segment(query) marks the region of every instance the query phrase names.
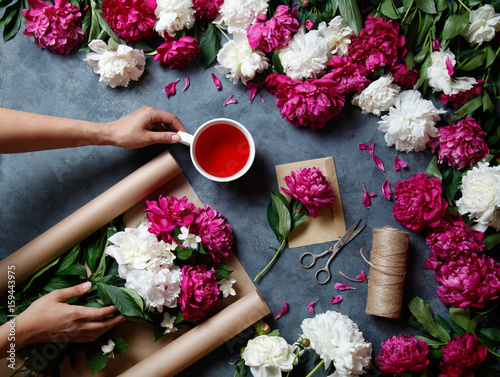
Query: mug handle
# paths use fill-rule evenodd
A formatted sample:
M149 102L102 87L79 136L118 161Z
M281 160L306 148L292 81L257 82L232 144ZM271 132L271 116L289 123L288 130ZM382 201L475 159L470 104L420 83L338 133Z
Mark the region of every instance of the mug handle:
M194 138L194 136L188 133L182 131L178 131L177 133L180 137L181 138L179 142L182 144L189 146L191 146L193 142Z

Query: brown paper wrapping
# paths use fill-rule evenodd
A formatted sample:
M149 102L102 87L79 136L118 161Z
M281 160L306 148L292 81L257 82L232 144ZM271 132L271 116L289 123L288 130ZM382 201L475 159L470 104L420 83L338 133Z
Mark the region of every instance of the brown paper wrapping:
M151 326L145 323L127 322L117 325L114 335L132 341L126 353L112 358L104 370L93 375L98 377L131 376L165 377L173 376L259 320L269 313L269 309L232 251L224 262L233 272L231 276L237 280L234 287L238 295L220 300L212 316L196 327L188 331L180 331L167 335L155 342ZM168 150L139 169L14 253L0 262L0 288L3 295L7 290L7 266L16 265L16 285L24 280L119 215L124 214L125 226L134 227L144 218L143 210L146 206L145 199L157 199L160 194L180 197L187 196L190 201L199 207L203 204L185 178L180 168ZM92 373L84 355L80 354L77 358L77 367L74 371L66 359L61 368L61 376L88 376ZM13 371L7 367L7 363L4 358L0 363L0 375L10 375ZM19 357L15 367L22 365L22 359Z
M276 166L276 173L279 187L286 187L284 180L285 176L290 175L291 171L294 171L301 167L319 168L330 182L335 194L335 202L332 208L328 209L320 209L316 218L307 215L303 224L289 234L288 241L288 246L292 248L339 240L346 231L345 223L335 165L333 157L322 158L286 164ZM281 192L284 196L290 199L290 195Z

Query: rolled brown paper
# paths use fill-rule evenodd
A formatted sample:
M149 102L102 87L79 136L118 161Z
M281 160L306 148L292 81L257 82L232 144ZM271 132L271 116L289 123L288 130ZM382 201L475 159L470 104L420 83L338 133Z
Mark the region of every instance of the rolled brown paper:
M368 295L366 307L366 313L382 317L391 318L399 318L401 313L404 283L406 272L407 253L409 244L409 233L403 231L395 228L387 227L380 229L374 229L371 254L370 267L370 272L368 282Z

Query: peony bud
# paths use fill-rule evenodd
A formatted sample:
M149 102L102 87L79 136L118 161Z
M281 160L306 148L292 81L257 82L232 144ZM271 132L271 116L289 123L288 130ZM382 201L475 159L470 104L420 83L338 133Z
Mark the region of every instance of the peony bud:
M270 326L266 323L262 321L261 321L256 324L255 329L258 335L266 335L270 333L271 331L271 330Z
M310 346L310 340L306 338L302 338L300 344L302 347L307 348Z

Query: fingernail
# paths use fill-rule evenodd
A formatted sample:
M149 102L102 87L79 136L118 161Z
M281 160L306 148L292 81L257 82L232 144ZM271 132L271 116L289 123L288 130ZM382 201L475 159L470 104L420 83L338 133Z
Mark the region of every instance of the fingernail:
M82 284L82 288L86 291L90 289L91 287L91 282L86 282Z
M179 142L181 139L179 135L177 134L173 134L171 137L171 141L175 143L175 142Z

